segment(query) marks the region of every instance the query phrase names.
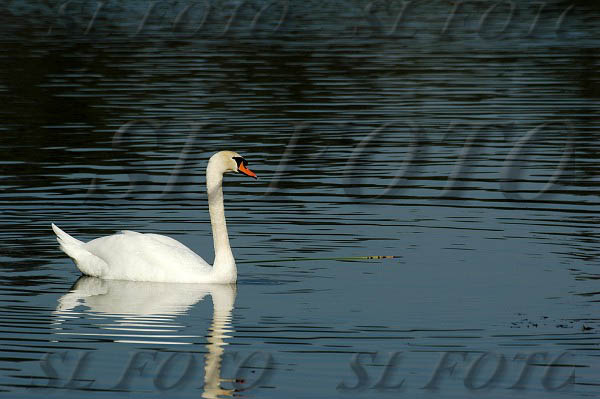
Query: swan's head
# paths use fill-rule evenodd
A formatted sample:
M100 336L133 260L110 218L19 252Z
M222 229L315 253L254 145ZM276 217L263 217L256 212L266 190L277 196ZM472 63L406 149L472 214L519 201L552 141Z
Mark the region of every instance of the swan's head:
M214 165L223 173L231 172L240 173L257 179L257 175L247 167L248 163L241 155L235 152L231 151L220 151L215 154L210 158L209 162L209 166Z

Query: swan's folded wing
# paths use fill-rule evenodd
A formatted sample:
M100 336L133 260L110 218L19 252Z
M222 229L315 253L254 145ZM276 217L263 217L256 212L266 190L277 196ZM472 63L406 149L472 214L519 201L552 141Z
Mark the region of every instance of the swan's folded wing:
M85 244L86 250L104 260L108 265L109 271L107 275L101 276L106 278L145 281L184 281L188 278L198 273L205 273L211 271L211 266L192 250L172 238L155 234L146 234L130 231L123 231L122 233L96 239Z

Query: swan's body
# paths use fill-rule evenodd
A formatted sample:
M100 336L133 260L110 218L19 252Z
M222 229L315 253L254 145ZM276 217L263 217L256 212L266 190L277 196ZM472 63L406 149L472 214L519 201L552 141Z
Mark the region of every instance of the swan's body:
M130 231L125 231L109 236L98 238L85 243L72 237L53 224L52 227L62 250L74 261L80 271L85 275L109 279L163 282L198 283L234 283L237 279L237 269L229 241L224 211L222 186L223 174L227 172L238 172L254 177L257 176L246 167L247 163L237 152L221 151L211 157L206 170L206 181L215 253L215 258L212 266L186 246L169 237L156 234L146 234Z

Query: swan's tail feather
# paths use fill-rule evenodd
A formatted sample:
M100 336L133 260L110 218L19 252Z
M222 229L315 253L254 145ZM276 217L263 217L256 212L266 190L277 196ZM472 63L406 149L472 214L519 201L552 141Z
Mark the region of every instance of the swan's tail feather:
M57 237L57 240L61 246L61 249L66 252L64 246L80 246L84 244L82 241L76 239L65 232L53 223L52 224L52 228Z
M100 277L107 266L105 262L84 248L85 243L71 236L52 223L52 228L56 235L59 244L62 251L66 253L75 263L79 270L86 275Z

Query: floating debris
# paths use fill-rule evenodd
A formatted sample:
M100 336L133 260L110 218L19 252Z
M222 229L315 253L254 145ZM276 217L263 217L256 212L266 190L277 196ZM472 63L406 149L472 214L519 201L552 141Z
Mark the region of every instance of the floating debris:
M359 260L382 259L398 259L402 256L390 255L373 255L371 256L366 256L344 257L335 257L313 258L291 258L273 259L253 261L254 260L240 261L236 263L273 263L284 262L307 261L348 261Z

